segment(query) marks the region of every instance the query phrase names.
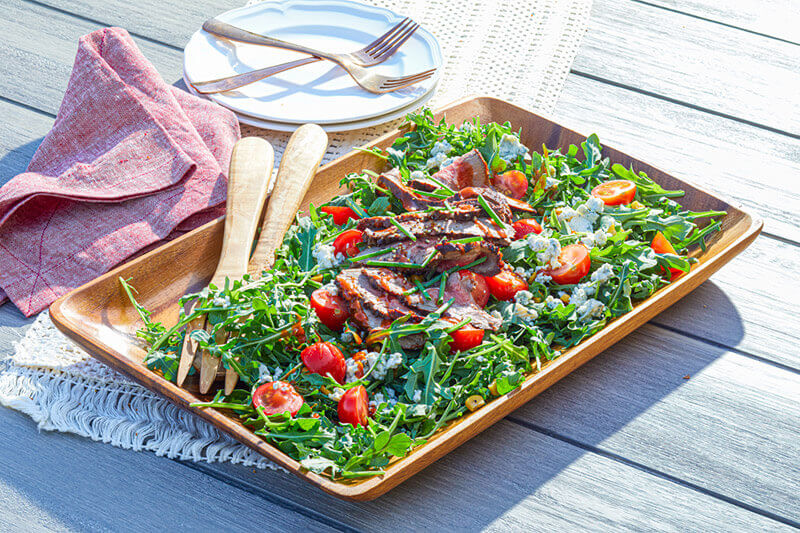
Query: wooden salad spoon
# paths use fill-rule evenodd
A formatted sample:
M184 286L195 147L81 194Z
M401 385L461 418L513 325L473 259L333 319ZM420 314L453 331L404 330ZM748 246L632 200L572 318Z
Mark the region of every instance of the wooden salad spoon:
M266 140L256 137L249 137L240 140L235 144L232 152L228 178L226 208L222 248L215 272L209 283L218 286L224 285L226 278L233 279L241 278L248 270L248 262L260 215L269 189L274 163L274 150ZM177 376L177 385L182 386L194 361L198 345L196 341L187 334L182 347ZM200 366L200 393L207 393L215 378L220 359L204 351ZM202 328L211 329L207 324L205 316L201 316L187 325L187 332Z
M272 267L276 249L282 244L284 235L294 220L297 213L328 146L328 136L322 128L314 124L306 124L297 129L292 135L282 156L275 183L261 227L260 233L247 270L253 278L260 276L262 272ZM238 375L231 367L226 370L224 393L228 395L232 392L238 380Z

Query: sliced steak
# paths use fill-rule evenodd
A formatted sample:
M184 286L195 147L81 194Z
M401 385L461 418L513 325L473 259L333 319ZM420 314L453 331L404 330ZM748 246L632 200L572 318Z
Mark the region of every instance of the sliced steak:
M501 327L502 320L487 313L476 304L468 288L463 285L460 275L456 272L449 275L445 285L444 300L454 299L454 303L448 309L446 315L461 320L468 317L472 326L483 329L489 329L496 331Z
M436 247L442 256L436 267L438 271L444 271L456 267L465 266L485 257L485 261L471 267L472 272L485 276L493 276L499 274L502 257L501 246L485 240L471 243L454 243L447 241Z
M476 273L487 276L492 276L499 273L502 258L501 247L489 241L481 241L465 243L453 243L450 239L442 237L420 238L416 241L407 240L380 246L375 246L363 250L361 254L369 254L380 251L386 251L383 254L367 258L354 264L366 266L373 261L404 263L420 265L419 269L404 267L397 267L397 271L404 274L417 274L426 271L442 271L455 267L467 265L485 256L486 260L472 268Z
M365 313L367 309L381 321L380 327L387 327L392 321L407 315L411 315L411 320L417 322L423 319L415 311L405 305L397 296L375 289L364 275L362 269L348 269L343 271L336 277L336 282L339 288L341 296L347 301L356 320L369 331L373 329L377 321Z
M403 183L399 173L396 168L388 172L380 175L377 180L377 185L386 189L401 202L406 210L411 212L433 210L444 213L455 211L454 216L462 218L472 216L486 215L485 211L478 200L478 193L482 196L502 220L511 221L511 210L530 212L536 212L534 208L525 202L511 198L491 188L485 187L466 187L456 194L446 199L433 198L419 194L411 187ZM423 180L412 180L408 183L415 185L421 190L431 191L439 187Z
M382 174L377 178L376 183L378 186L388 190L391 194L399 200L407 211L423 211L431 207L443 207L444 203L440 200L424 196L419 194L403 183L400 175L398 169L394 169Z
M375 289L384 292L403 301L405 305L425 314L435 311L439 306L437 302L439 290L437 286L426 289L427 299L421 292L406 293L414 288L413 284L400 274L384 268L364 268L363 273ZM445 302L452 298L454 302L443 315L460 321L465 318L469 318L472 325L482 329L490 329L495 331L501 326L501 321L484 311L475 303L468 288L463 286L460 275L453 273L448 276L445 287L444 298Z
M457 158L449 165L439 170L434 177L452 189L456 191L460 190L466 187L484 187L489 185L490 173L487 164L480 153L477 149L473 150Z
M511 240L511 231L505 228L501 228L488 218L483 218L467 221L463 221L443 219L433 219L433 217L403 218L404 214L395 218L403 225L405 232L390 223L383 223L386 221L376 221L375 225L363 221L359 221L359 228L363 233L363 242L368 246L380 246L401 241L408 240L407 232L413 235L418 239L432 237L446 237L450 240L471 237L481 237L490 242L502 246L508 246Z

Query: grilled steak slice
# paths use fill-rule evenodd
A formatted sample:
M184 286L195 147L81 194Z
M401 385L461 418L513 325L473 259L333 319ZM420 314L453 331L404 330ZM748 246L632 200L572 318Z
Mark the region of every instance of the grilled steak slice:
M374 329L377 321L365 313L366 309L382 321L379 327L385 327L394 320L410 314L410 321L417 322L423 319L415 311L408 307L397 297L381 291L374 289L363 274L362 269L348 269L343 271L337 276L336 281L342 296L349 304L354 317L358 316L358 322L368 330ZM365 319L360 316L364 315Z
M446 212L452 209L457 211L456 215L461 217L470 216L474 212L485 213L477 198L479 193L503 221L511 221L511 209L527 212L535 212L534 208L525 202L508 197L493 189L486 187L466 187L455 195L445 200L425 196L420 194L403 182L396 168L388 172L380 175L377 180L377 185L390 191L392 195L399 199L407 211L424 211L430 209L438 209ZM425 180L411 180L409 183L421 190L430 191L435 190L439 186Z
M474 266L472 270L482 275L491 276L499 274L502 256L500 246L488 241L481 241L465 243L453 243L450 239L442 237L419 238L415 241L407 240L384 246L378 246L365 249L361 254L368 254L383 250L387 253L366 258L355 264L362 264L374 261L380 261L402 263L411 263L420 265L420 269L398 267L399 272L411 274L419 273L425 264L425 270L432 270L443 271L458 266L464 266L486 256L485 262Z
M449 165L441 169L433 175L435 179L453 190L458 191L465 187L489 187L490 174L486 162L477 150L473 150L457 158ZM433 179L423 178L409 180L408 184L415 189L431 192L442 187Z
M486 257L485 261L472 267L472 271L484 276L493 276L499 274L502 257L501 247L489 241L481 241L469 243L454 243L447 241L436 248L441 253L441 260L436 266L437 270L444 271L455 267L466 266L481 258Z
M423 211L431 207L443 207L444 203L440 200L424 196L419 194L403 183L400 175L398 169L393 169L382 174L377 178L376 183L379 187L389 190L392 195L400 200L404 208L409 211Z
M435 311L439 306L437 302L439 294L438 287L432 287L426 290L427 298L419 292L404 294L414 288L413 284L402 275L384 268L364 268L363 273L375 289L380 290L397 298L402 299L405 304L425 314ZM476 305L469 290L462 285L460 275L454 273L449 275L446 282L443 301L453 298L454 302L445 312L443 316L459 320L470 318L470 324L481 329L490 329L495 331L501 326L501 321L489 314Z
M487 164L477 149L475 149L462 156L458 157L449 165L439 170L434 177L456 191L460 190L466 187L484 187L489 186L490 173Z
M395 222L400 223L405 231L401 230L391 222L390 217L373 217L359 221L357 228L363 232L363 241L368 246L382 245L407 240L409 233L418 239L423 238L444 236L451 240L469 237L482 237L489 242L502 246L508 246L511 239L511 230L500 227L488 218L477 218L473 220L453 220L445 218L439 218L441 213L427 212L423 213L405 213L394 218Z

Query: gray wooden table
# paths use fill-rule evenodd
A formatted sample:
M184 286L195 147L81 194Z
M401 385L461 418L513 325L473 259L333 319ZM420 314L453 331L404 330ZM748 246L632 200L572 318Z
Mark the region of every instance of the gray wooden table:
M222 464L192 464L126 451L70 435L41 433L27 416L0 407L0 531L51 529L82 530L241 530L286 528L292 530L464 530L491 529L780 530L800 527L800 94L800 6L796 0L595 0L591 24L553 117L566 126L585 133L597 132L603 142L742 202L765 217L765 231L748 250L684 300L502 422L377 501L361 504L338 501L285 474ZM21 172L54 119L70 70L78 37L104 25L126 27L168 82L180 79L183 44L206 17L242 4L242 0L198 0L186 4L153 0L0 0L0 181ZM30 322L9 305L0 308L0 357L8 353Z

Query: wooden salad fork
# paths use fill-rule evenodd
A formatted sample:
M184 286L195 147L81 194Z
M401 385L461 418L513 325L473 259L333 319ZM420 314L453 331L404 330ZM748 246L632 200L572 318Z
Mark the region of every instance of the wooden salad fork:
M375 66L385 61L395 53L416 31L419 25L410 19L405 18L386 33L361 49L344 55L349 57L355 64L364 67ZM320 61L320 57L309 57L227 77L201 82L190 83L199 93L208 94L233 90L284 71Z
M306 124L297 129L290 138L282 156L274 187L261 226L261 230L246 272L256 279L264 271L272 267L276 249L282 244L284 235L293 221L297 213L328 146L328 136L322 128L314 124ZM233 391L239 376L231 367L226 370L224 391L227 396Z
M321 58L334 62L344 69L358 85L370 92L379 94L398 90L429 78L435 74L436 68L414 74L400 77L389 77L372 72L354 61L351 54L344 54L328 53L304 46L253 33L215 19L209 19L203 25L204 30L215 35L231 40L253 44L270 46L305 53L315 57L309 59ZM383 46L392 53L406 41L401 37L402 42L398 44L393 40ZM382 55L382 48L378 48L378 53ZM206 82L210 84L221 80ZM199 84L192 84L196 89ZM407 41L410 34L404 37ZM389 56L380 56L385 58Z
M209 283L218 286L224 285L226 278L235 279L240 278L248 271L248 263L260 215L269 189L274 161L274 150L268 142L259 137L248 137L237 142L233 148L228 178L227 195L222 249L214 275ZM177 376L177 382L180 387L185 380L197 354L198 343L187 334L182 347ZM213 383L220 362L219 358L204 351L200 364L200 392L206 394ZM206 322L206 317L202 316L187 325L187 332L205 328L211 329ZM218 338L217 343L226 341L222 338Z

